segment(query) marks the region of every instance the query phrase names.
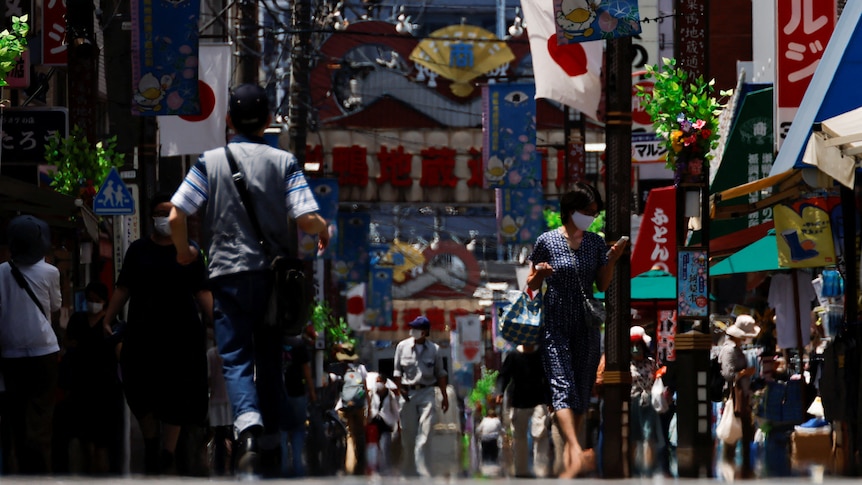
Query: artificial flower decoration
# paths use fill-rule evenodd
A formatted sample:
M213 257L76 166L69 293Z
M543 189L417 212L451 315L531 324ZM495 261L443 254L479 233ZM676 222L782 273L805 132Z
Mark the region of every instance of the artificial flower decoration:
M644 100L645 109L652 119L657 135L663 139L667 150L666 167L675 171L675 183L702 183L708 171L709 161L713 158L712 149L718 145L718 115L723 107L713 96L714 88L714 80L705 83L701 75L692 83L688 83L688 72L676 67L676 60L665 58L661 69L658 65L646 67L647 76L654 78L655 82L652 93L647 93L639 85L637 95ZM721 92L721 96L728 96L730 92Z

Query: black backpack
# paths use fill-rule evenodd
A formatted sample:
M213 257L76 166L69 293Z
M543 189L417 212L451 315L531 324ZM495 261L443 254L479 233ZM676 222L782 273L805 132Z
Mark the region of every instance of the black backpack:
M724 398L725 392L726 382L724 378L721 374L721 365L718 359L718 353L717 353L711 357L708 373L707 386L708 399L713 402L722 402Z

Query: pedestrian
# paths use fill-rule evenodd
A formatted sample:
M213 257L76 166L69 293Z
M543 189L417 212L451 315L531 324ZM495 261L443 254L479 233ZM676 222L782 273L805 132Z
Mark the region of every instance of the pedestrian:
M656 457L661 457L666 443L662 425L658 414L652 404L651 393L658 369L655 359L650 356L650 349L651 337L645 333L644 327L632 326L630 330L631 355L630 370L632 382L630 396L630 430L634 451L633 455L635 471L643 475L649 475L656 471L661 472L663 467L657 465Z
M543 363L551 388L553 410L565 442L564 457L565 469L559 477L570 478L595 469L595 454L592 449L584 450L576 437L583 435L585 415L589 408L592 389L600 356L601 328L586 323L584 295L592 292L594 281L599 291L605 291L610 284L615 263L623 254L627 243L622 240L609 249L601 236L587 230L603 206L598 190L587 184L578 181L573 190L563 195L560 202L561 227L544 233L538 237L530 258L531 268L526 284L535 292L547 284L543 302L543 325L540 346Z
M749 315L738 315L733 324L725 329L726 338L719 352L718 359L721 369L721 374L724 378L730 391L733 401L735 415L740 419L742 427L741 446L742 450L741 471L742 478L752 478L754 474L751 461L751 443L754 437L754 426L752 421L751 390L751 379L755 372L754 367L748 367L748 361L741 347L746 343L760 334L760 327L756 325L754 318ZM722 461L729 469L735 468L736 444L732 445L723 444Z
M401 408L398 396L394 393L397 389L395 383L378 373L369 373L369 381L373 381L371 397L368 410L368 426L376 428L377 442L377 457L376 470L381 475L386 475L390 473L392 434L397 431L400 426L400 412Z
M119 357L123 388L128 405L139 425L144 442L144 473L150 475L175 473L190 463L175 463L180 432L185 428L206 426L208 406L208 390L205 323L212 319L212 297L207 285L207 275L202 261L185 267L177 263L177 252L172 242L168 216L172 207L169 193L157 193L150 201L153 226L151 235L132 242L126 252L120 272L104 318L107 332L107 322L113 321L128 302L127 323L123 330Z
M67 325L65 336L65 350L61 362L61 382L65 392L64 406L66 423L70 429L69 438L78 442L83 463L71 463L77 470L94 475L103 475L111 471L111 463L121 442L121 430L124 402L118 374L117 362L112 335L106 333L105 327L114 328L111 323L104 323L108 299L108 286L95 280L85 287L86 310L72 314Z
M292 218L303 232L319 236L318 247L322 252L330 241L326 222L318 213L318 207L294 154L268 146L263 136L271 117L265 90L257 85L243 84L230 91L227 125L237 133L228 145L205 152L191 169L172 199L175 207L171 214L171 225L178 261L188 265L198 259L198 250L187 243L187 218L206 206L202 227L210 234L208 245L210 283L213 291L215 315L214 328L233 411L238 473L259 475L261 452L273 474L280 468L267 457L280 456L278 448L281 425L279 414L285 399L282 372L282 329L264 322L273 284L269 269L275 256L289 256L295 252L295 244L288 226L288 219ZM246 186L256 223L252 220L239 192L227 156L230 152L242 177L236 181Z
M482 457L482 464L486 466L491 465L496 465L498 462L499 450L499 446L498 442L502 431L502 423L494 408L491 406L476 428L475 433L480 442Z
M368 372L365 366L359 362L359 355L355 353L354 345L348 341L337 345L335 357L342 370L339 376L341 381L340 385L341 389L340 396L335 408L340 418L345 424L348 432L347 441L347 452L345 470L348 474L359 475L365 475L367 464L366 437L367 408L370 397L367 387Z
M442 395L441 409L444 413L448 411L449 405L447 388L448 376L443 364L443 354L439 346L430 340L430 321L424 316L419 316L409 323L410 336L397 344L394 357L394 379L405 401L402 406L401 421L402 467L406 476L430 477L429 466L429 442L433 426L437 420L435 387L439 388Z
M7 226L7 237L11 259L0 265L0 371L5 382L5 394L2 411L2 452L4 473L14 473L43 475L52 473L52 430L58 372L59 343L51 325L61 307L60 271L44 259L51 247L50 228L44 221L30 215L21 215L12 219Z
M308 416L308 406L317 402L317 398L310 364L311 356L305 341L302 336L289 336L284 339L283 346L283 367L287 412L285 427L288 449L285 450L285 460L282 465L282 475L292 477L303 477L307 474L303 459L306 437L306 423ZM286 459L288 450L291 460Z
M546 478L549 473L550 449L550 419L548 411L549 387L541 360L541 356L536 345L520 345L505 355L497 381L497 404L505 404L511 426L512 441L514 460L514 475L520 478L531 477ZM533 474L529 469L529 458L531 454L533 465ZM532 453L530 453L530 442L532 442Z

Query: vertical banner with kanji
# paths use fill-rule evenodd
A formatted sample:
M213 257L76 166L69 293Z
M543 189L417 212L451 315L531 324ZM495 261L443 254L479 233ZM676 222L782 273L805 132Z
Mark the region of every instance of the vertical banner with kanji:
M198 89L198 23L200 8L200 0L178 0L170 2L155 0L132 0L132 113L141 116L174 115L197 115L201 112Z
M840 197L816 197L795 202L791 204L777 204L774 208L775 229L779 260L779 266L795 268L831 266L837 264L831 220L831 208L840 207Z
M676 312L672 310L662 310L658 312L657 337L657 354L660 365L675 361L675 336L677 332Z
M393 304L392 299L393 271L393 267L379 266L373 266L367 290L367 300L365 320L366 325L373 327L390 327L392 324Z
M640 16L637 0L554 0L554 15L558 44L610 39L629 36L635 36L641 33Z
M637 238L633 246L631 262L631 276L633 277L655 268L676 274L676 210L675 187L670 186L650 190Z
M47 0L43 2L42 15L42 64L48 66L64 66L67 61L67 47L64 42L66 24L65 20L66 6L64 0Z
M483 151L486 187L493 188L506 187L510 188L541 187L542 175L541 157L536 149L536 117L535 86L531 84L492 84L483 87Z
M370 247L368 240L371 217L368 213L357 212L355 213L340 213L337 218L337 239L334 243L336 248L335 261L333 265L333 277L339 281L360 283L368 280L369 269Z
M708 288L707 279L708 259L706 250L687 250L678 251L678 317L705 317L708 313Z
M478 314L469 314L456 317L457 332L460 337L460 344L459 348L460 352L460 360L465 363L480 363L483 355L484 346L482 339L482 325Z
M339 187L337 179L323 178L310 178L307 181L310 188L318 205L319 209L318 213L325 219L330 227L335 227L338 210ZM314 259L317 255L317 234L310 235L297 228L299 241L298 246L298 257L305 260ZM332 248L335 247L336 241L331 239L330 245L320 256L330 260L332 253Z
M708 45L707 41L708 15L707 0L676 0L674 22L678 36L674 44L676 48L675 56L678 67L686 71L692 80L702 75L706 77L707 71Z
M835 28L836 16L836 0L776 0L776 37L775 74L776 138L776 150L780 147L787 134L804 95Z
M498 201L497 219L498 233L501 241L505 244L531 244L544 229L544 221L543 214L544 200L541 187L530 189L497 189L496 194Z

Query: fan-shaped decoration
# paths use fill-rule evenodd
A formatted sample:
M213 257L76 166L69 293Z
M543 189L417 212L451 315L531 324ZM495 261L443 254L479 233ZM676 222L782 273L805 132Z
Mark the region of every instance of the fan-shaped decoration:
M437 30L415 47L410 56L410 60L454 82L450 88L455 95L466 98L472 91L471 80L511 62L515 57L508 45L490 32L477 26L463 25L454 25Z

